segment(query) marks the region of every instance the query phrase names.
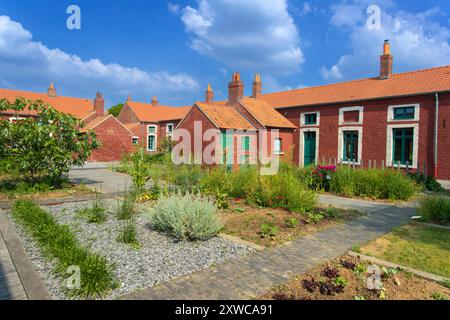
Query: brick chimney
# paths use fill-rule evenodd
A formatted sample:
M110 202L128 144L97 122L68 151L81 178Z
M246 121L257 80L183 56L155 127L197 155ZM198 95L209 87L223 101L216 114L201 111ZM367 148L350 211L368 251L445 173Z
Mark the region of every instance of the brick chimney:
M260 74L256 73L255 76L252 87L252 97L256 98L261 94L262 90L262 84Z
M132 99L131 95L128 95L127 100L125 101L129 102L127 101L132 101Z
M238 99L242 98L244 94L244 85L240 78L240 73L238 72L234 72L236 73L233 73L231 82L229 84L228 103L229 105L233 105L237 103Z
M209 83L205 94L205 102L208 103L212 103L214 100L214 93L212 89L210 84Z
M94 100L94 112L97 113L95 114L100 116L104 115L104 108L105 102L102 93L97 92L96 97Z
M385 79L389 79L393 72L393 57L390 53L390 47L389 40L385 40L383 50L383 55L381 55L380 60L380 79L384 80Z
M54 83L52 82L47 90L48 96L51 97L57 97L57 93L55 87L54 88Z
M156 96L153 96L151 103L152 106L157 107L159 106L159 103Z

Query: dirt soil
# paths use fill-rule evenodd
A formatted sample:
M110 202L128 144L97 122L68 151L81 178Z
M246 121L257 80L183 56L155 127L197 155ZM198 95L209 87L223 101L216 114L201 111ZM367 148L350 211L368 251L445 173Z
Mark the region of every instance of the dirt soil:
M341 222L355 218L363 214L356 211L333 208L318 208L315 213L321 213L325 216L320 222L314 222L309 218L303 214L292 213L285 209L263 208L258 208L246 205L247 204L233 202L229 209L224 211L225 226L222 232L254 243L266 247L273 247L293 240L299 237L314 233L318 231L327 229ZM277 231L276 235L272 236L262 235L261 224L270 224L276 227ZM290 224L288 220L293 218L299 222L295 225ZM334 217L326 216L327 209L333 213Z
M47 192L40 192L29 194L13 196L4 193L0 193L0 201L7 201L15 199L28 199L32 200L39 199L44 199L61 198L79 196L90 194L95 194L93 191L86 187L81 185L71 185L63 189L56 190L52 190Z
M370 275L367 271L359 272L349 269L341 265L341 261L349 261L360 267L365 267L361 270L365 270L372 264L360 260L356 257L344 256L325 264L317 267L311 270L307 273L294 279L282 286L274 288L268 293L260 298L266 300L431 300L450 299L450 289L447 288L435 282L414 275L405 271L398 270L389 276L384 273L381 278L384 289L384 299L381 290L369 290L366 285L366 280ZM322 294L320 288L316 288L312 293L305 288L303 281L313 279L317 282L322 281L331 281L323 273L326 266L331 266L338 270L339 276L344 278L348 282L341 293Z

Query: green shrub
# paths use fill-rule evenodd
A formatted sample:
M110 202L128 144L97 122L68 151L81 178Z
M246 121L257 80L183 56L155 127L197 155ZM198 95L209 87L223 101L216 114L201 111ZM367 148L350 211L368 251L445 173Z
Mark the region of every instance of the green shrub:
M217 208L213 200L207 197L188 193L184 194L179 193L172 195L164 195L159 198L155 207L151 209L149 216L150 223L154 226L155 229L169 234L177 239L184 240L204 240L210 238L218 233L223 226L219 218Z
M269 223L265 223L261 224L260 229L260 234L262 238L272 238L276 236L279 232L279 230L277 226L272 223L268 222Z
M142 192L146 182L147 182L148 176L145 163L145 150L141 146L131 157L132 166L130 167L130 171L129 173L132 179L133 186L134 190L138 193Z
M85 219L89 223L102 223L106 221L107 219L107 215L106 211L107 211L103 204L99 201L95 201L91 207L81 209L76 212L77 215Z
M422 217L424 221L440 223L450 223L450 198L445 196L428 196L422 199L421 199L418 211Z
M19 200L14 203L12 210L13 217L17 223L23 225L26 231L32 236L39 246L46 257L51 260L56 259L57 266L55 270L63 279L67 279L70 275L66 270L71 266L77 266L80 268L81 283L81 288L68 291L69 296L84 298L98 298L104 296L118 285L114 275L114 267L102 256L94 253L83 247L78 243L74 234L67 226L58 224L52 216L48 213L32 203L31 201Z
M337 168L336 172L332 174L330 182L330 192L350 197L368 197L376 199L403 200L409 200L418 190L417 185L402 172L398 170L384 169L355 169L342 166Z
M180 191L184 193L184 192L195 193L199 191L200 182L204 174L203 170L200 166L196 166L182 165L183 166L178 166L176 170L174 170L173 175L173 183L178 187Z
M128 193L123 196L123 197L119 202L117 206L115 214L118 220L128 220L132 218L135 212L136 200L136 194L133 192L128 192Z
M120 231L118 236L116 240L119 242L121 242L129 245L136 249L138 249L140 246L138 239L138 235L136 226L134 222L135 221L129 221L125 223Z
M427 178L424 174L420 174L417 172L408 174L408 175L412 180L419 184L423 185L425 189L430 191L439 192L445 191L445 190L439 182L437 182L435 178L431 176L427 176Z
M257 168L254 166L243 166L236 171L231 174L231 186L230 193L232 197L239 198L246 198L249 194L253 193L255 189L258 184L258 178L259 174Z
M0 193L3 193L10 197L14 197L18 196L38 193L49 192L55 189L54 182L49 182L43 181L37 182L23 181L16 179L12 180L6 180L0 181ZM61 181L60 184L65 185Z

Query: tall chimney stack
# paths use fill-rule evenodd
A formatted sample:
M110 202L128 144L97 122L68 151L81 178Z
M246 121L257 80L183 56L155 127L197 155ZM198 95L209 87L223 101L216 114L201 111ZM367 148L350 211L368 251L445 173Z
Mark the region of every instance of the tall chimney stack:
M242 98L244 95L244 85L240 78L240 73L238 72L234 72L236 73L233 73L231 82L229 84L228 103L229 105L233 105L237 103L238 99Z
M212 89L210 84L209 83L205 94L205 102L208 103L212 103L214 100L214 93Z
M104 106L105 102L102 93L98 92L96 93L96 97L94 100L94 112L99 116L103 116L104 114Z
M252 95L255 99L256 98L261 94L262 90L262 84L260 74L256 73L255 76L253 83L252 90Z
M385 40L383 48L383 55L381 55L380 60L380 79L385 80L383 79L388 79L392 76L393 70L393 57L390 52L390 47L389 40Z
M159 103L156 96L153 96L151 103L152 106L157 107L159 106Z
M57 93L55 87L54 88L54 83L52 82L47 90L48 96L51 97L57 97Z

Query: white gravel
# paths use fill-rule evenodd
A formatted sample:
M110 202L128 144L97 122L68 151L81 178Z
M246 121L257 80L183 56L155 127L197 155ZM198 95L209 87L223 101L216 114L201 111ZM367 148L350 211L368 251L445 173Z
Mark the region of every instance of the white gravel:
M253 252L251 248L217 237L211 239L207 241L191 242L178 242L170 237L150 229L142 208L136 219L140 248L136 250L127 245L116 241L117 234L124 222L117 220L113 213L117 205L117 200L108 199L102 201L108 209L108 220L101 224L89 224L82 218L76 216L76 211L84 207L93 205L91 201L43 207L47 211L54 215L59 223L69 225L76 235L81 244L104 256L116 266L115 273L121 285L109 295L106 299L114 299L137 290L154 285L162 281L186 275L222 262ZM62 289L63 285L62 279L53 272L54 263L43 258L40 250L20 226L14 223L10 214L7 214L19 235L28 254L54 299L67 299Z

